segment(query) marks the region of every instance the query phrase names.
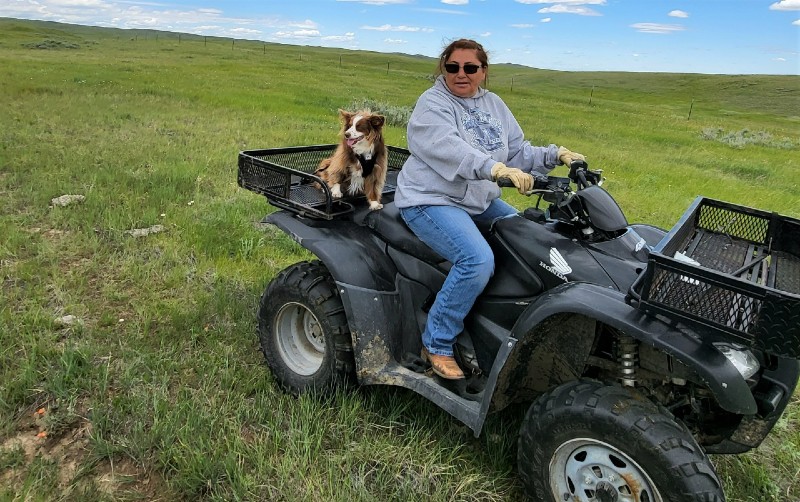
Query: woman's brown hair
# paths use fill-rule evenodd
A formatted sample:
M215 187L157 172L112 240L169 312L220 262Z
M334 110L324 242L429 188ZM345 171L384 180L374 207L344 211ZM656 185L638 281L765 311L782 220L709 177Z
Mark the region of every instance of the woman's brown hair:
M481 44L471 39L463 39L463 38L454 41L444 48L439 58L438 67L437 66L438 75L444 74L445 71L444 66L447 61L455 50L462 49L475 50L478 59L484 69L488 72L488 55Z

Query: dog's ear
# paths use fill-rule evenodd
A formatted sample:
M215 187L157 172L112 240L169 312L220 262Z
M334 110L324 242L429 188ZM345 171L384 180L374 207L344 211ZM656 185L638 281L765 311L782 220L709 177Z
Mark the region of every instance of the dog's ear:
M380 115L373 115L370 117L370 121L371 125L375 128L379 128L382 127L385 121L385 120L384 116Z
M349 112L343 109L339 109L338 112L341 119L345 122L349 120L352 116L353 115Z

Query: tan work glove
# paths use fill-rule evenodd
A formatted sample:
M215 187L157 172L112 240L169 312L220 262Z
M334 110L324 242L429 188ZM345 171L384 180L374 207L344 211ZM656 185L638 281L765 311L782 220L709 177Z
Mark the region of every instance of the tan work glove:
M496 181L500 178L505 178L511 181L521 194L526 194L532 190L534 182L533 176L519 169L506 166L505 164L498 162L491 168L491 174L494 181Z
M569 167L572 161L579 160L585 161L585 156L581 154L573 152L562 146L559 147L557 155L560 162L565 165Z

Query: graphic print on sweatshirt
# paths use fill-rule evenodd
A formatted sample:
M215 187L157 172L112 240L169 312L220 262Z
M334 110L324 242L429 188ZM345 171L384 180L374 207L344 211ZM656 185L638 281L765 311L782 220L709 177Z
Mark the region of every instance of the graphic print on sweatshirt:
M481 149L489 153L497 150L503 148L502 131L502 124L488 113L477 108L469 109L466 113L461 114L461 122L469 136L471 145L476 148Z

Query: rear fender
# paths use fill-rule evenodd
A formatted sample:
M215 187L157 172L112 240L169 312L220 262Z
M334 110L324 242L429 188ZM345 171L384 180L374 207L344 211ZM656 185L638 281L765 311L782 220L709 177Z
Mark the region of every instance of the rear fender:
M513 349L507 353L508 359L495 365L499 374L493 400L496 406L502 406L504 387L510 393L525 375L537 373L541 368L532 368L528 371L528 365L545 365L545 377L528 384L551 386L578 376L591 349L592 336L585 336L586 329L592 329L593 320L603 323L674 357L693 369L715 397L721 407L729 412L746 415L754 414L757 410L756 402L746 382L727 358L709 344L704 344L698 336L687 327L678 323L666 323L653 316L647 315L625 302L625 296L618 291L586 283L567 283L551 290L529 305L512 328L511 339L517 341ZM579 314L584 320L575 321L576 317L563 314ZM590 324L582 327L583 322Z
M278 211L267 216L264 221L273 224L282 230L298 243L318 257L325 265L337 283L349 285L358 288L383 292L395 291L395 282L396 268L384 249L385 245L366 228L349 221L325 221L304 219L286 211Z

